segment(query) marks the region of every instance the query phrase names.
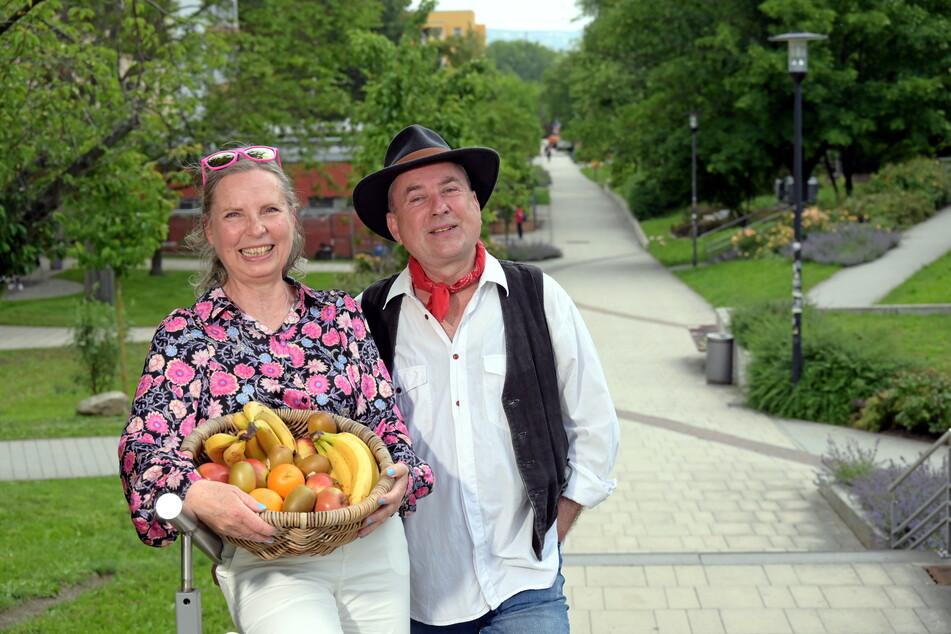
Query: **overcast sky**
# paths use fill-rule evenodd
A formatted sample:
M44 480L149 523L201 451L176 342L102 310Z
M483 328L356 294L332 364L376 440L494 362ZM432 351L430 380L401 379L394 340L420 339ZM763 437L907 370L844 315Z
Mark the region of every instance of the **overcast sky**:
M574 0L545 0L541 2L531 2L527 0L440 0L435 10L471 10L475 12L476 23L482 24L491 29L534 31L574 31L582 29L587 20L583 21L572 21L581 14Z

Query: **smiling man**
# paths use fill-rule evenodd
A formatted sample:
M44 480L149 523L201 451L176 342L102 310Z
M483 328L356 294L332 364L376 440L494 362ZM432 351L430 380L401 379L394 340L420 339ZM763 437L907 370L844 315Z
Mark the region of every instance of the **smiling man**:
M562 288L536 267L495 259L481 243L481 212L497 182L500 158L494 150L481 147L451 149L437 133L416 124L397 133L387 150L383 169L367 176L354 188L353 199L358 215L371 230L404 246L411 255L407 269L368 288L358 299L393 379L397 402L416 440L418 454L432 466L438 482L424 508L405 524L410 551L412 632L476 633L492 625L492 632L568 632L560 547L579 512L604 500L616 486L609 477L620 441L616 416L594 345L576 307Z

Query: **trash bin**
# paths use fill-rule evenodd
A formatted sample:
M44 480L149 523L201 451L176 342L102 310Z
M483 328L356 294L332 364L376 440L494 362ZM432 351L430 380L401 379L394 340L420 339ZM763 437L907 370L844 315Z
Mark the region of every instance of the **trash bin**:
M707 333L706 340L706 383L732 384L733 371L733 349L734 339L729 333Z

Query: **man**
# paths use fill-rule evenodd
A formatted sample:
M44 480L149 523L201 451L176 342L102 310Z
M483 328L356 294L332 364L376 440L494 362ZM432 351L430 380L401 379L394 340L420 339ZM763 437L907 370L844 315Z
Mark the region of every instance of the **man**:
M364 178L353 190L354 205L362 221L378 235L402 244L411 255L407 269L368 288L360 298L370 328L391 373L398 402L422 459L432 465L436 484L427 501L406 524L411 564L411 610L413 632L477 632L491 624L494 632L568 632L567 606L563 592L560 546L582 507L596 506L614 490L615 481L607 479L615 460L619 436L616 416L594 345L575 306L561 287L535 267L496 260L481 244L481 208L491 195L499 173L499 155L492 149L475 147L452 150L436 132L415 124L401 131L389 144L383 169Z

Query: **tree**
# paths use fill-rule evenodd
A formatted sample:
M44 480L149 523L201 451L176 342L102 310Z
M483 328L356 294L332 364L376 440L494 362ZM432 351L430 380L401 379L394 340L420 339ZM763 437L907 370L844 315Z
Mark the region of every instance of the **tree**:
M540 44L526 40L508 41L500 41L491 42L486 49L486 56L493 61L502 72L514 74L525 82L540 82L546 70L553 66L560 55L557 51Z

